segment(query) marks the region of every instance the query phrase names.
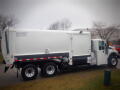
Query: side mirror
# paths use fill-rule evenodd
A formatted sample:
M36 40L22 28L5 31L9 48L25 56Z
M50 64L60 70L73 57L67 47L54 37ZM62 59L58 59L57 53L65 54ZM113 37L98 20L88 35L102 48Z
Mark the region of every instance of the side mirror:
M108 44L106 42L105 47L105 54L108 54L108 49L110 48Z

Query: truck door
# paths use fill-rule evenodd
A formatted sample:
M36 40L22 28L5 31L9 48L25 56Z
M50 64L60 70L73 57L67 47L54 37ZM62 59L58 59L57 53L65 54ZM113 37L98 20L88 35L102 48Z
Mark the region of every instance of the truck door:
M105 51L106 47L105 49L106 45L105 47L105 41L98 41L98 45L97 56L97 65L107 64L107 55Z

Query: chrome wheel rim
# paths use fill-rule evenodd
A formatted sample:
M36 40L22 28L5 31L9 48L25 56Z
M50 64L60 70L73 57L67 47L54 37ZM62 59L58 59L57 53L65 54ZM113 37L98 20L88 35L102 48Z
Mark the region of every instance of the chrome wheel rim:
M34 76L35 74L35 70L32 68L27 68L25 71L25 75L30 78Z
M116 65L116 63L117 63L115 58L111 58L113 59L111 61L112 65Z
M48 67L47 65L46 72L47 74L52 75L53 75L55 71L55 67L53 65L49 65Z

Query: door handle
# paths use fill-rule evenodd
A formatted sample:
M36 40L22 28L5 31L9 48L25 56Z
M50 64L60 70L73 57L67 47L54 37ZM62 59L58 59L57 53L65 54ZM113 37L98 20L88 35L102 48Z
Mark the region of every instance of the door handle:
M103 52L104 54L104 51Z

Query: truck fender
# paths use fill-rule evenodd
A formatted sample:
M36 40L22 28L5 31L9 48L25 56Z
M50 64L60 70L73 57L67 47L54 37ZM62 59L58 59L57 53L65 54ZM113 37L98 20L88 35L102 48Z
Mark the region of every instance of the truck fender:
M111 53L110 53L108 57L109 60L110 56L113 56L118 57L118 54L115 52Z

